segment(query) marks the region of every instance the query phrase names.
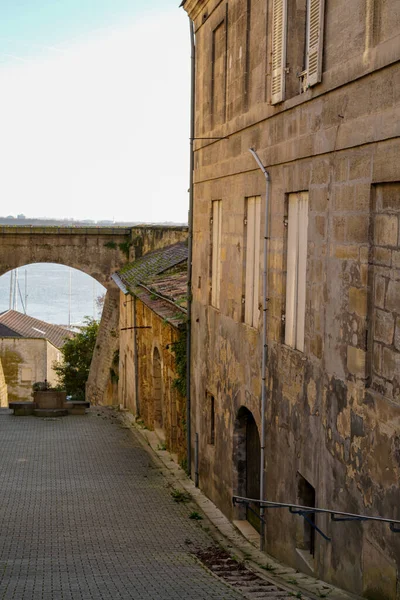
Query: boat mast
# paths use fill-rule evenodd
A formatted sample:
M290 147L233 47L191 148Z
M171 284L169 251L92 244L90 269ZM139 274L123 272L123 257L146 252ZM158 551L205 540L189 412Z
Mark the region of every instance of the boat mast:
M18 294L17 296L18 288L18 284L19 286L18 279L18 269L15 270L14 290L14 305L13 307L16 312L18 309Z
M28 300L28 284L27 286L28 280L28 273L26 268L25 271L25 314L27 314Z
M13 306L12 307L13 299L13 277L14 271L11 271L10 274L10 282L9 301L9 309L11 310Z

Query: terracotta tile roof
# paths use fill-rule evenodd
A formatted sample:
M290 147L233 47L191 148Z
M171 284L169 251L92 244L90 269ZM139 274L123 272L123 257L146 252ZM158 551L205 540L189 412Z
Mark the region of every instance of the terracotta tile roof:
M186 321L187 269L188 246L183 242L145 255L135 262L128 265L112 277L124 294L131 292L163 319L175 326L182 324Z
M71 338L74 334L60 326L47 323L14 310L8 310L0 314L0 337L15 337L38 338L45 338L57 348L61 348L66 338Z
M187 263L184 262L183 269L171 274L163 274L155 277L148 283L148 287L164 297L165 297L172 301L179 306L186 309L187 305Z
M137 287L135 290L135 296L147 306L164 321L166 321L177 328L186 321L186 317L185 313L172 303L170 303L163 299L155 296L153 292L149 289L145 289L141 287Z

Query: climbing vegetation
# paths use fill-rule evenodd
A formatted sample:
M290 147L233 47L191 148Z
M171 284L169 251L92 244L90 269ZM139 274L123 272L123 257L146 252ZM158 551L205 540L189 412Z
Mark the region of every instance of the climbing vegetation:
M178 339L171 344L171 349L174 354L177 376L173 384L175 388L179 391L182 396L186 396L186 385L187 381L186 377L187 359L187 351L186 347L187 341L187 332L186 325L179 328Z
M54 363L53 367L57 374L58 378L58 388L66 391L68 396L75 400L84 400L85 396L85 385L88 378L90 366L98 332L99 326L98 322L90 318L86 317L85 324L81 327L79 332L72 338L67 340L60 351L64 360Z

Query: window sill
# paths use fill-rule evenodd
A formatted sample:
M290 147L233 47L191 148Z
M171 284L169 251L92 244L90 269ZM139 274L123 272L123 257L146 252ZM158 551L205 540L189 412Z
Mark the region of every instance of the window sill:
M221 309L220 308L215 306L210 303L208 306L208 308L213 309L215 312L220 313L221 311Z
M241 324L253 331L258 332L260 332L261 331L259 326L256 327L247 323L244 321L242 321Z
M288 345L284 343L282 343L281 346L288 351L292 352L294 354L301 360L306 361L308 357L306 356L304 351L298 350L298 349Z

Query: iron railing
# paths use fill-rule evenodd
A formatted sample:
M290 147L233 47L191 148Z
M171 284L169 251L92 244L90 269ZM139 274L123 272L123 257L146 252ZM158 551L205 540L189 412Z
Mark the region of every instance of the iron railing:
M262 501L258 499L254 499L238 496L232 496L233 505L244 505L252 510L252 511L265 525L265 521L259 516L257 512L252 509L250 505L255 504L261 506L265 509L278 508L287 508L291 513L303 517L311 527L321 535L326 541L332 541L308 516L322 513L323 514L329 514L332 522L355 521L361 522L368 521L388 523L393 533L400 533L400 520L390 519L378 516L371 516L315 507L303 506L289 503L275 502L266 500Z

